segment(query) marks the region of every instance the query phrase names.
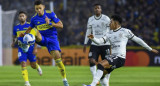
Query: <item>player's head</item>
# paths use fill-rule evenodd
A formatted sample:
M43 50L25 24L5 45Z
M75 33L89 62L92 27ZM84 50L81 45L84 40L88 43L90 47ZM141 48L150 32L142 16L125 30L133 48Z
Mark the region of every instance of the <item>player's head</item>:
M94 4L94 11L95 15L100 15L102 11L101 6L100 4Z
M45 5L44 5L42 0L36 0L34 3L36 14L37 12L39 16L42 16L44 13Z
M21 22L25 22L27 18L27 13L24 11L19 11L18 16L19 21Z
M121 27L122 19L121 17L117 15L112 15L114 16L111 16L110 29L114 30L118 28L120 25Z

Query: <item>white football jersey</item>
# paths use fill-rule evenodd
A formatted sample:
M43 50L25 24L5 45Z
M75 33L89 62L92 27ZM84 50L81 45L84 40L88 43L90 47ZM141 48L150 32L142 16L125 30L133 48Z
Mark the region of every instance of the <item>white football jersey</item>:
M134 41L144 47L149 50L152 50L152 48L147 45L143 40L135 36L129 29L123 28L120 27L119 29L112 31L110 31L107 35L103 37L98 39L95 37L93 39L94 42L99 44L102 43L106 43L104 42L109 41L111 45L112 54L123 58L126 58L126 46L129 39L133 40Z
M105 34L106 36L106 33L110 31L109 24L110 24L110 20L109 17L103 14L102 14L98 17L94 16L96 15L90 17L88 20L87 29L86 35L85 39L84 44L87 44L89 39L87 36L90 34L93 34L96 38L100 38L104 36ZM106 44L101 44L97 46L106 45L110 45L110 43L108 42L104 43ZM93 42L90 44L94 45L98 45L96 43Z

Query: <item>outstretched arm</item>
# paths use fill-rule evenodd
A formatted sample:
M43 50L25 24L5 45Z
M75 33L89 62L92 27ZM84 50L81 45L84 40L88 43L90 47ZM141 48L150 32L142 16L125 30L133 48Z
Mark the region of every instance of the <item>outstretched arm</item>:
M145 48L150 51L157 54L159 53L157 50L153 49L144 42L143 40L136 36L134 36L131 40L135 41L137 43Z
M99 45L99 44L106 43L108 40L106 36L103 37L98 39L99 38L95 38L91 33L90 35L88 35L89 40L90 39L95 43Z

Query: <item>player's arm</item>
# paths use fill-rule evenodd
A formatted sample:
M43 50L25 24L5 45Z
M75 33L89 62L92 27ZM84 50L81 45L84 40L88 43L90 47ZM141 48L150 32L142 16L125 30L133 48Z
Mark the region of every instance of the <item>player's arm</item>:
M13 39L12 37L13 41L12 39L12 45L10 46L14 47L17 42L17 38L16 29L14 26L13 31Z
M17 45L17 38L14 34L13 36L12 45L10 46L14 47L15 45L16 43Z
M132 40L143 47L150 51L154 53L158 53L158 51L154 49L153 49L149 46L141 39L133 34L131 30L127 30L127 28L125 33L127 37L128 38Z
M84 42L83 51L85 54L87 45L89 38L87 37L90 33L91 35L91 28L87 28L87 29Z
M53 27L62 29L63 27L63 23L60 21L59 21L56 23L49 22L51 21L49 19L46 15L45 22L46 20L46 24L53 26Z
M26 30L25 34L30 33L30 32L32 29L33 27L34 29L35 25L33 19L34 18L31 18L30 27Z
M29 27L26 31L25 33L22 33L18 36L23 37L24 37L25 34L30 33L30 32L32 29L32 27Z
M33 54L35 54L36 56L37 52L37 44L35 42L34 47Z
M48 24L56 28L58 28L62 29L63 28L63 24L61 20L58 18L54 12L51 12L50 16L51 20L55 23L50 22L48 17L46 15L45 22L46 20L46 24Z
M99 44L103 44L104 43L105 44L108 40L107 36L105 36L101 38L96 38L91 34L89 35L88 36L89 40L90 39L95 43L99 45Z
M52 26L58 28L63 29L63 24L60 20L58 23L52 23Z
M32 27L29 27L26 31L25 33L27 34L28 32L29 34L32 29Z
M85 54L87 45L89 38L87 37L90 33L91 35L92 28L93 27L89 24L90 20L89 18L87 25L87 29L84 42L83 51Z
M136 36L135 36L130 40L132 40L140 45L150 51L157 54L159 53L157 50L153 49L143 41L143 40Z

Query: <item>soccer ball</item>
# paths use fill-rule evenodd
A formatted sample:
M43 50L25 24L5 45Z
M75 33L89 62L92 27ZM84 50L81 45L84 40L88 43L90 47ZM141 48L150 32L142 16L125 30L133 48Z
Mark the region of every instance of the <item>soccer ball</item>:
M23 40L24 44L31 45L33 45L35 42L35 36L31 34L26 34L23 38Z

